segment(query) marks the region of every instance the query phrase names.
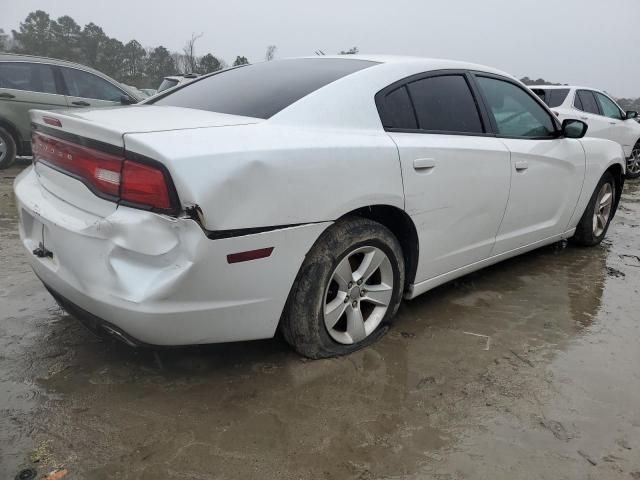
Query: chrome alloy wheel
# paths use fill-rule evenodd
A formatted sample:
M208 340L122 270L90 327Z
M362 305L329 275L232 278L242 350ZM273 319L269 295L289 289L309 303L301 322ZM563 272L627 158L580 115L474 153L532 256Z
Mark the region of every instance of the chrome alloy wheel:
M627 172L636 175L640 172L640 147L634 147L630 157L627 160Z
M599 192L598 193L594 209L593 218L593 235L597 237L601 236L607 225L612 209L614 197L614 192L611 183L608 182L603 184Z
M376 330L386 313L392 300L394 281L393 269L389 258L381 249L371 246L366 246L355 249L345 256L336 267L325 290L323 312L326 329L332 339L341 344L352 344L360 342Z
M1 136L0 139L0 161L4 160L5 155L6 157L7 151L7 145L2 138Z

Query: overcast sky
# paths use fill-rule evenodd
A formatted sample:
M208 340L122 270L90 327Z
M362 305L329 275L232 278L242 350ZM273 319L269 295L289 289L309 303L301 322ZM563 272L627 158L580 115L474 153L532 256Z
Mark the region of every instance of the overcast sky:
M302 0L227 0L2 0L0 27L7 31L15 29L31 10L42 9L54 16L70 15L81 25L92 22L101 26L107 34L124 42L135 38L144 46L163 45L171 50L180 50L192 33L204 34L196 45L198 54L212 53L231 63L239 54L255 62L263 59L267 45L277 44L277 57L312 55L318 48L329 54L358 45L361 53L403 54L467 60L496 67L518 76L541 77L554 82L572 83L601 88L618 97L640 97L640 42L638 38L640 15L640 0L322 0L313 2Z

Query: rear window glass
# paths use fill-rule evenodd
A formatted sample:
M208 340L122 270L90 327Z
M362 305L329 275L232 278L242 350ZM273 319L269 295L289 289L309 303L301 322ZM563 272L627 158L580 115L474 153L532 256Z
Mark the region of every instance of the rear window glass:
M192 82L152 103L159 105L176 106L265 119L269 118L308 94L342 77L376 64L375 62L353 59L333 59L311 58L270 61L227 70Z
M56 88L53 71L49 65L36 63L18 62L2 62L0 65L0 88L4 88L37 92L54 94L58 93Z
M412 104L405 85L387 94L381 102L380 107L380 113L383 125L386 128L411 129L417 129L417 123Z
M561 105L565 100L569 92L569 89L539 89L534 88L533 91L550 107L557 107Z

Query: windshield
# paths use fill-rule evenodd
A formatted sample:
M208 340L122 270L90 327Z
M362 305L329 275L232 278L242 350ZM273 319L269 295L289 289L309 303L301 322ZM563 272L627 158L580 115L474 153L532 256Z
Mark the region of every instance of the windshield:
M376 62L354 59L307 58L264 62L226 70L194 81L152 102L156 105L176 106L265 119L270 117L312 92L340 78L376 64Z

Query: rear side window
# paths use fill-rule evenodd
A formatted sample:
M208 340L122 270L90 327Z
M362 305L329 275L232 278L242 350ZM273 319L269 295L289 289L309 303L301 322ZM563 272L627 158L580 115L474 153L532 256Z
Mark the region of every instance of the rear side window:
M109 101L120 101L121 97L125 95L124 92L109 82L93 74L80 70L69 68L61 68L62 74L70 96Z
M324 86L343 77L376 64L375 62L353 59L310 58L282 60L259 63L226 70L194 81L150 103L157 105L176 106L265 119L270 117L307 95Z
M549 107L557 107L561 105L565 100L569 93L569 89L535 89L535 88L531 90L538 95Z
M44 93L57 94L53 71L51 66L45 64L21 62L4 62L0 64L0 88L4 88Z
M385 95L384 99L379 104L382 123L385 128L410 129L417 129L417 123L412 104L406 86L402 86Z
M418 122L418 128L429 131L460 133L483 133L483 127L474 98L463 75L444 75L425 78L408 84L408 89L415 108Z
M581 110L588 113L600 114L596 101L591 91L585 90L578 90L577 95L580 101L582 107Z

